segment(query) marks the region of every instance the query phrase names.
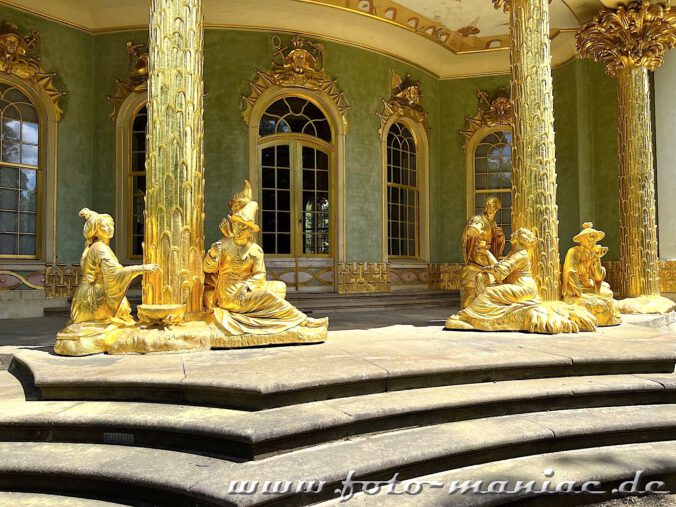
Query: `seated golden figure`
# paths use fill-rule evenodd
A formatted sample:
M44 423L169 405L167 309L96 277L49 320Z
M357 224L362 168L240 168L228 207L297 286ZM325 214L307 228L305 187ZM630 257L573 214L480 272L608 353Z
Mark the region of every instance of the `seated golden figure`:
M505 330L537 332L542 333L575 332L582 330L595 330L595 318L582 308L559 302L542 302L539 296L537 285L532 275L529 250L536 241L535 235L529 229L521 228L511 235L512 250L506 258L490 266L481 269L476 275L475 282L477 293L471 304L446 321L446 329L494 331Z
M106 334L113 328L133 325L130 307L125 295L132 280L144 272L154 272L158 270L157 265L151 264L123 267L108 244L114 235L114 221L110 215L97 213L86 208L80 211L79 215L86 220L83 231L85 246L81 259L82 278L73 298L71 306L71 320L67 328L57 335L56 352L61 353L59 349L66 346L71 347L75 345L72 341L82 337L93 337Z
M307 316L284 299L281 288L282 282L266 282L266 272L263 249L254 241L253 234L260 230L254 221L259 207L255 201L250 201L227 218L229 226L220 228L232 233L211 245L204 259L204 272L215 275L214 289L207 302L211 319L226 336L242 336L243 341L250 341L252 345L261 343L255 338L263 335L279 335L269 343L297 341L325 341L327 334L328 318L314 319Z
M467 307L477 295L475 283L476 275L484 268L494 265L501 256L505 246L505 239L503 230L495 223L495 215L501 208L501 201L496 197L491 197L486 200L484 210L481 214L471 218L464 230L462 240L463 248L464 266L462 274L462 287L461 308Z
M621 324L621 318L609 284L605 282L606 271L601 262L601 258L607 253L608 248L596 244L605 237L605 233L594 229L592 223L585 223L581 232L572 239L579 244L569 249L566 256L563 272L562 297L568 303L581 305L591 312L597 319L600 326L609 326Z

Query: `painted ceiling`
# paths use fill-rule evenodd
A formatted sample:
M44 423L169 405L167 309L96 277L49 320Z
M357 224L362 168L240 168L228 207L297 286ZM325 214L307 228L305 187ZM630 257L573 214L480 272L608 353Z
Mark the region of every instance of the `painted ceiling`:
M301 34L349 44L386 54L412 64L440 78L450 78L507 72L509 68L508 14L494 8L490 0L204 0L205 25L209 27L266 30ZM0 2L50 18L86 31L96 33L147 27L150 0L0 0ZM553 65L559 65L575 57L574 35L577 28L604 7L615 7L620 0L551 0L550 15Z

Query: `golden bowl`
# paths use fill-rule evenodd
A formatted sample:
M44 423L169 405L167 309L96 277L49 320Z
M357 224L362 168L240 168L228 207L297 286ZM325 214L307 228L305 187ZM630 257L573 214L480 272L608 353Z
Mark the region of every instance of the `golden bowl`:
M143 322L155 325L166 325L178 323L182 321L186 308L186 304L174 304L154 305L142 304L137 306L137 309L139 320Z

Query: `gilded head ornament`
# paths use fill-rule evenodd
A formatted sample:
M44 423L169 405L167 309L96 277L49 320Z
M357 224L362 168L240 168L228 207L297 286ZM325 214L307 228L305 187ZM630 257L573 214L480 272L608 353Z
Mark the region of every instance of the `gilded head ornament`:
M249 228L254 233L260 230L259 226L255 222L256 217L258 210L258 202L252 201L248 203L241 209L228 217L232 224L239 223Z
M665 51L676 46L676 13L670 10L669 3L652 3L646 0L619 6L616 10L608 9L601 11L593 20L582 27L577 35L577 47L580 57L592 59L605 65L605 72L613 77L621 70L632 67L644 67L652 71L659 67L663 62Z
M581 242L586 238L593 238L594 241L600 241L605 238L605 233L597 230L593 228L593 222L587 222L582 225L582 231L573 237L573 241L577 243Z
M245 180L242 189L238 192L235 193L232 199L229 203L230 210L234 213L240 210L252 201L253 195L251 186L249 180Z
M79 211L79 216L86 220L83 229L83 235L87 244L91 244L93 240L98 234L100 221L109 220L113 222L112 217L108 214L100 214L85 207Z

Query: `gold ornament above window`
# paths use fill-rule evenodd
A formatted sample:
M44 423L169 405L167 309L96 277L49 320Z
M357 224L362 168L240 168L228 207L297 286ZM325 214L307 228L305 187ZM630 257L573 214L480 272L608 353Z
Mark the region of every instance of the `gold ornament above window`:
M113 96L106 96L106 99L113 103L114 111L110 114L111 119L115 120L121 106L132 93L147 93L148 77L148 49L146 44L136 44L132 42L127 42L128 68L128 81L123 81L116 79L117 90Z
M422 105L422 88L419 80L415 80L408 74L403 78L393 71L391 77L391 84L392 90L390 100L381 99L383 106L383 112L376 113L380 120L381 124L379 131L382 135L383 128L390 118L394 115L402 116L410 118L417 122L422 123L428 131L429 130L428 119L428 114L424 109Z
M332 99L341 115L345 129L350 127L346 116L349 108L344 97L344 93L338 86L336 80L332 80L324 71L324 47L320 44L309 41L296 35L290 40L289 45L285 45L278 35L272 37L272 44L275 49L273 62L270 69L266 71L256 70L257 77L255 81L250 81L250 95L241 97L244 104L242 114L245 124L249 124L252 109L254 104L265 91L273 86L295 88L303 88L326 93Z
M500 86L496 97L491 102L488 92L483 90L477 90L478 104L477 112L474 117L467 117L467 129L459 131L468 141L473 137L476 132L483 128L505 127L511 129L512 123L512 105L509 96L504 88Z
M15 76L38 85L49 97L54 106L59 121L64 111L59 104L59 99L67 92L58 90L53 83L56 73L48 73L42 68L39 58L30 53L35 53L39 39L39 32L33 29L29 35L22 36L18 34L18 28L16 24L5 20L0 28L0 72L4 72Z

